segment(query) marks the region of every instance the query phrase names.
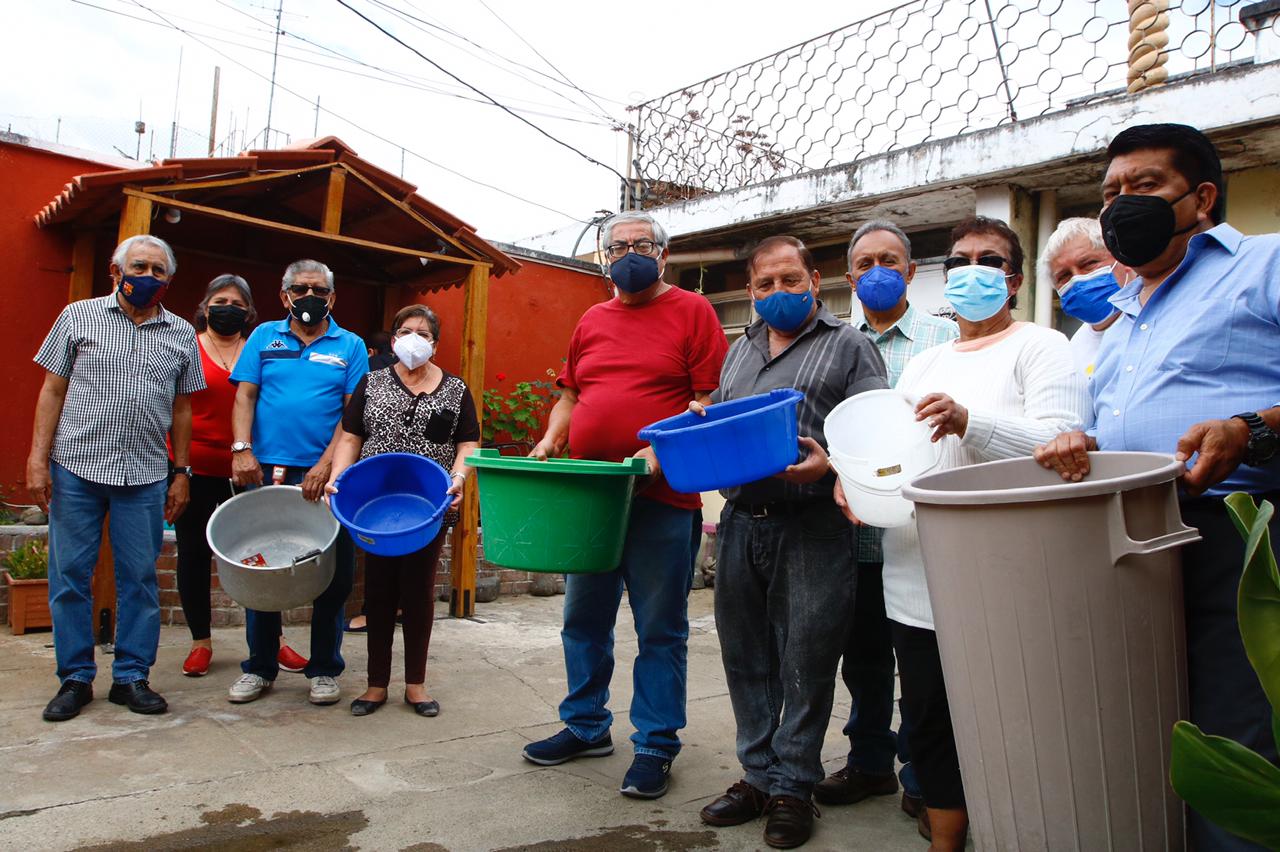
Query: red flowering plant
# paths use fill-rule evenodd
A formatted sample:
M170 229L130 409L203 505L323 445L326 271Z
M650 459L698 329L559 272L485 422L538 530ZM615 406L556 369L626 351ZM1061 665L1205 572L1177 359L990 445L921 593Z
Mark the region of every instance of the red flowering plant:
M561 394L554 381L557 372L548 368L545 372L550 380L518 381L511 390L505 391L497 387L483 390L484 417L482 427L482 439L485 446L508 442L531 447L544 430L546 417L551 407ZM507 381L506 373L495 374L495 380L499 383Z

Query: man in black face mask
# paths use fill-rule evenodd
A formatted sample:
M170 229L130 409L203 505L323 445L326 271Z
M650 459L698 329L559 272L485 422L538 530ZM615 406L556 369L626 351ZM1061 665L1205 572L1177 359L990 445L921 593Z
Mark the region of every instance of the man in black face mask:
M1186 125L1158 124L1126 128L1109 145L1100 224L1108 251L1140 276L1109 299L1121 315L1102 341L1092 383L1095 429L1064 434L1036 451L1037 460L1073 482L1089 474L1088 450L1172 452L1189 467L1182 479L1182 519L1200 530L1204 540L1183 549L1190 717L1205 733L1232 738L1276 762L1277 748L1271 729L1271 707L1246 656L1237 621L1237 595L1245 546L1227 513L1222 498L1238 490L1280 506L1280 390L1280 360L1273 356L1280 336L1280 234L1247 237L1222 221L1225 206L1221 165L1211 141ZM1195 849L1260 849L1223 831L1193 812L1190 828ZM1271 537L1280 537L1280 521L1271 520Z

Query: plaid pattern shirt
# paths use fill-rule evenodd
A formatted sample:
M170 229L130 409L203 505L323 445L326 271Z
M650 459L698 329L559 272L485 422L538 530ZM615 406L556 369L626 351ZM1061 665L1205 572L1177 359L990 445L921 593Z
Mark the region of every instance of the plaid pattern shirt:
M919 311L908 303L905 313L886 331L878 334L863 318L856 326L876 344L886 365L890 387L895 387L907 364L914 356L926 350L958 338L959 330L956 322ZM879 563L883 561L881 542L883 532L880 528L864 526L859 528L857 557L859 562Z
M175 396L191 394L206 388L193 326L160 307L156 316L137 326L123 310L114 294L75 302L63 309L34 359L43 368L69 380L50 458L80 478L108 486L145 485L168 477L168 456L165 440L170 429Z

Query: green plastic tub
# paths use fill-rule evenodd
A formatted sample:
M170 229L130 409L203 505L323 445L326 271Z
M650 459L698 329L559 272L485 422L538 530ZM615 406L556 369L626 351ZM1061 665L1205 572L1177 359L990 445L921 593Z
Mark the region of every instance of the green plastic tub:
M495 449L481 449L467 458L465 464L477 468L485 560L502 567L545 573L599 573L614 570L620 562L626 535L635 479L648 473L646 461L633 458L620 463L563 459L542 461L525 457L503 456Z

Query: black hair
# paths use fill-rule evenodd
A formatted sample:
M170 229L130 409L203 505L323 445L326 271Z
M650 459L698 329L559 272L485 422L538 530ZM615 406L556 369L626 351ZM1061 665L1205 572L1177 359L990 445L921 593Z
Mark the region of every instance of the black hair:
M1119 133L1109 144L1107 150L1108 163L1118 156L1141 150L1163 149L1173 153L1173 167L1184 177L1192 189L1207 181L1217 188L1217 199L1209 214L1215 224L1222 222L1225 216L1226 195L1221 162L1215 146L1201 131L1188 125L1172 123L1157 123L1129 127Z
M380 330L370 333L366 339L366 346L378 354L390 354L392 351L392 333Z

